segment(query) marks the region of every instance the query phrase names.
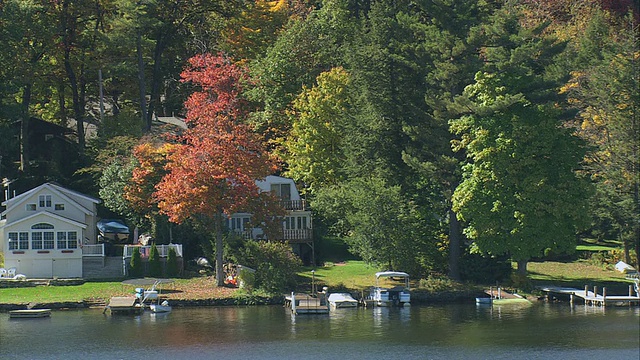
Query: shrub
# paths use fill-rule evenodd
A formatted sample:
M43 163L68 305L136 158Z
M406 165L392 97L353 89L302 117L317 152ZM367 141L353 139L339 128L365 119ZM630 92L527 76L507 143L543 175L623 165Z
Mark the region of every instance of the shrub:
M154 242L151 246L149 256L149 276L154 277L162 277L162 265L157 247Z
M132 277L139 277L143 276L144 271L141 256L140 251L138 247L133 248L133 253L130 262L129 275Z
M179 274L178 268L177 255L176 251L172 246L169 250L166 265L166 271L167 277L177 277Z
M302 265L301 261L291 250L288 244L277 242L264 242L248 241L239 251L237 258L238 263L242 264L257 270L255 274L255 287L271 293L280 293L295 288L296 284L296 276Z
M444 276L439 276L429 275L427 279L420 279L418 283L419 288L425 290L429 292L441 292L454 289L457 287L457 284L452 280Z

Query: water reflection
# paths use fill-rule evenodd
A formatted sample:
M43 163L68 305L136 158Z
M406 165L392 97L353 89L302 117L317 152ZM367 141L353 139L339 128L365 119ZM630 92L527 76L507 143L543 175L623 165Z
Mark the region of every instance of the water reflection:
M223 358L236 359L251 358L283 359L322 355L324 359L380 356L395 359L400 352L404 358L474 358L506 357L518 359L560 357L566 359L599 356L611 358L639 358L640 308L626 308L572 307L567 304L539 304L527 308L479 307L472 305L428 306L414 306L406 308L339 309L324 315L294 315L287 309L279 306L200 308L189 309L175 308L168 314L143 314L139 316L104 316L100 310L55 311L50 318L21 321L9 320L7 314L0 314L0 359L82 358L137 359L154 357L200 359Z

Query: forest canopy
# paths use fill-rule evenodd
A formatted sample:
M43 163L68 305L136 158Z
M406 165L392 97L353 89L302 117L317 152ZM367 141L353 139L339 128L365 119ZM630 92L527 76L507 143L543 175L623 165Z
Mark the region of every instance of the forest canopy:
M236 200L250 197L252 181L274 173L296 180L315 212L319 242L330 236L342 237L353 254L376 266L411 271L421 276L440 272L460 280L460 260L471 252L489 258L511 258L525 274L527 261L552 253L571 253L580 237L621 240L626 260L639 266L640 240L640 57L638 0L551 0L495 1L473 0L410 1L342 0L168 1L98 0L6 0L0 3L0 178L17 179L23 190L43 181L55 181L96 196L109 197L101 211L126 218L129 222L158 229L168 220L218 230L216 214L236 209L214 186L244 185ZM36 140L32 135L41 120L64 129L56 139ZM187 129L167 128L157 120L168 116L187 119ZM198 208L205 196L215 208ZM222 240L217 232L216 246L221 254Z

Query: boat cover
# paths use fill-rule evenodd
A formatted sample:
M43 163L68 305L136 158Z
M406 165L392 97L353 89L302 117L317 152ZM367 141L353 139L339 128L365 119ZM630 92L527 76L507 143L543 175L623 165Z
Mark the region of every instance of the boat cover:
M122 220L114 219L103 219L97 222L97 226L98 230L103 234L110 233L125 234L129 234L129 229Z
M378 272L375 274L377 279L381 277L396 277L409 278L409 276L408 274L404 272L385 271L383 272Z

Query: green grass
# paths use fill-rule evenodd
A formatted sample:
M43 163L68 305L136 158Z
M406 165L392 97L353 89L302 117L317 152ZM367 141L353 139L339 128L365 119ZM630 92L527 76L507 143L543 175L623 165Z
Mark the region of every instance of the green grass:
M81 285L69 286L45 286L14 288L4 288L0 289L0 303L23 304L31 302L40 302L44 303L59 302L77 302L102 298L109 298L112 296L118 296L131 293L131 288L121 284L120 282L87 282Z
M350 289L363 289L372 286L375 281L375 273L380 270L367 265L362 261L353 260L337 263L332 263L328 262L322 267L311 268L307 267L300 275L310 282L312 275L311 270L315 270L314 279L322 286L327 286L331 289L346 287Z
M547 284L553 284L559 286L582 288L586 285L594 285L603 286L620 291L624 291L632 281L625 279L626 275L601 265L595 265L585 260L578 260L570 263L549 261L543 262L533 262L528 264L529 277L533 283L538 285Z
M619 247L615 247L603 245L578 245L576 248L577 251L586 251L593 252L608 251L613 250L618 248Z

